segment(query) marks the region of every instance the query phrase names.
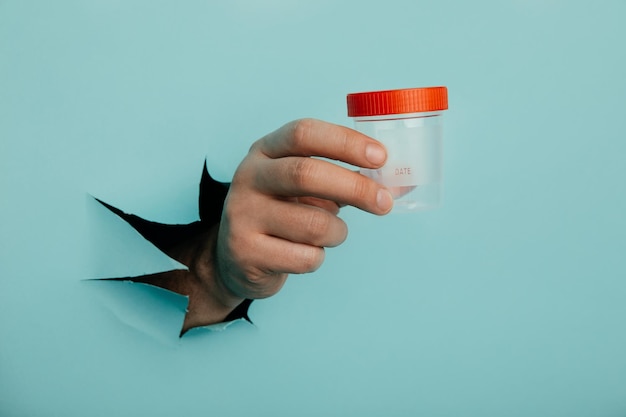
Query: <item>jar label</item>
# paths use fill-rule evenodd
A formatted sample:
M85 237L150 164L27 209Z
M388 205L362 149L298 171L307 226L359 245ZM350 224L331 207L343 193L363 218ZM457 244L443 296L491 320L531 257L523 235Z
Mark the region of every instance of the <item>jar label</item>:
M366 170L363 174L389 187L408 186L416 186L440 182L442 175L442 134L441 127L437 125L423 125L408 128L396 129L377 129L375 138L380 141L386 146L388 155L387 163L379 170Z

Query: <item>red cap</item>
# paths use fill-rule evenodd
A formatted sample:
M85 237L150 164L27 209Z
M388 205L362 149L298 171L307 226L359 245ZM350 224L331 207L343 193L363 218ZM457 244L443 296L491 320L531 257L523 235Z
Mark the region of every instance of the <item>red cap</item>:
M396 114L439 111L448 109L447 88L443 86L433 87L378 91L348 94L347 97L348 117L354 117L372 116Z

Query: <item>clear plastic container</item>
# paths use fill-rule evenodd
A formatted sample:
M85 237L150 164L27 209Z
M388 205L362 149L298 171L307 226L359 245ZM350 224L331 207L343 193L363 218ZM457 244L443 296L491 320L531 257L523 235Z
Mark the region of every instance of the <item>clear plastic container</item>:
M443 113L448 107L446 87L429 87L399 90L393 90L348 94L347 99L349 116L354 118L355 129L379 141L386 147L388 158L386 164L378 170L361 169L362 174L388 187L394 197L394 205L393 212L411 212L436 208L441 205L442 199L443 171L443 117Z

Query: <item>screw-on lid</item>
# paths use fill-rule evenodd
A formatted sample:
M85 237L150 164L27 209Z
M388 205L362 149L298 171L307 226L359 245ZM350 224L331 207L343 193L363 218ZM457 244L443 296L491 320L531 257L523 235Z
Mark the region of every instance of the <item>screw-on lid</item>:
M348 117L353 117L374 116L396 114L424 112L439 111L448 109L447 88L443 86L433 87L368 92L348 94L347 97Z

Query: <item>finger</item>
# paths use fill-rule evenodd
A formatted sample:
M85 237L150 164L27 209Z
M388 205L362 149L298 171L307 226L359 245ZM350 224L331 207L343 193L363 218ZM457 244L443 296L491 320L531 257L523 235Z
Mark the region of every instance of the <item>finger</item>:
M252 255L254 264L259 269L264 271L268 274L301 274L313 272L321 266L325 257L325 253L324 249L316 246L300 243L296 243L273 236L262 235L258 235L257 247L260 249Z
M303 197L297 197L296 200L299 204L304 204L321 208L329 212L334 215L338 215L341 207L338 203L330 200L322 199L314 197L307 196Z
M352 129L313 119L302 119L287 124L276 131L266 136L255 144L261 152L271 158L280 158L290 156L317 156L342 161L357 166L367 168L378 168L383 165L387 157L385 148L381 143Z
M332 247L337 246L344 242L347 236L347 227L344 221L322 208L285 201L274 201L262 220L263 226L262 233L294 242L321 247Z
M402 197L409 193L417 188L417 186L399 186L395 187L389 187L389 191L390 191L394 199L397 199Z
M374 214L385 214L391 210L393 203L392 196L385 187L362 175L329 162L312 158L292 157L277 159L264 160L262 168L257 171L256 182L257 188L265 193L279 196L292 197L310 196L323 199L335 201L340 204L351 205Z

